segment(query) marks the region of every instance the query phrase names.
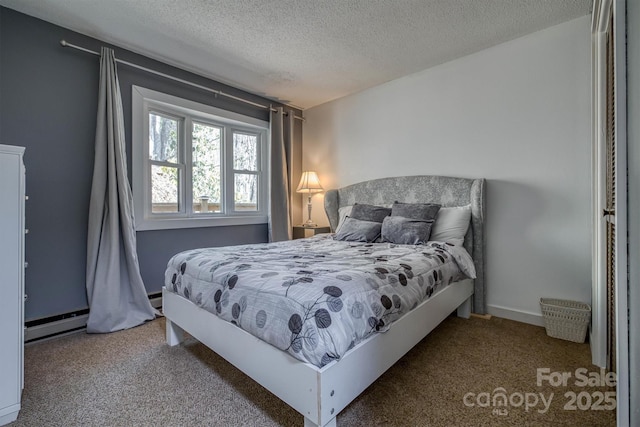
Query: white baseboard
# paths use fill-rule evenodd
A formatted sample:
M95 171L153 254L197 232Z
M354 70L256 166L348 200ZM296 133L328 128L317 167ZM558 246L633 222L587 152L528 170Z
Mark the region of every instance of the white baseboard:
M151 302L152 307L156 308L156 309L161 307L162 305L162 296L161 296L154 298L150 299L150 304Z
M25 333L24 340L27 342L49 336L63 333L68 331L75 330L86 327L88 316L88 314L83 314L64 319L25 328Z
M500 306L494 305L487 305L487 309L488 313L494 316L538 326L544 326L544 320L541 314L528 312Z
M76 330L81 330L86 327L88 317L88 313L79 315L30 327L25 328L25 335L24 340L27 342L43 338L48 336L57 335ZM150 303L156 309L162 306L162 296L150 299Z

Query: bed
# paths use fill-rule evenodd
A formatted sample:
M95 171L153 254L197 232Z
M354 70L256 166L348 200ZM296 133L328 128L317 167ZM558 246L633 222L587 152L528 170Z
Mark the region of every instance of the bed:
M329 191L325 194L325 209L333 232L344 222L344 212L355 204L390 205L398 201L406 203L437 203L444 207L469 207L470 225L461 244L467 251L460 251L451 244L430 242L415 248L408 245L350 243L340 248L331 236L318 236L289 243L217 249L202 249L175 255L173 271L168 267L163 295L163 309L166 320L166 338L169 345L178 345L186 332L210 348L303 415L305 426L336 426L336 415L452 312L467 318L471 312L485 313L484 266L484 225L485 203L484 180L436 176L409 176L372 180ZM277 278L283 292L299 292L312 282L319 270L334 282L323 283L323 294L310 305L315 311L302 319L287 315L278 322L289 331L280 343L268 344L266 336L255 336L241 328L243 314L259 324L265 316L251 310L251 302L241 296L238 275L243 274L240 281L253 280L261 284ZM425 297L418 301L401 299L395 295L380 304L359 304L369 297L358 294L358 299L349 295L352 277L368 274L370 287L378 287L371 278L384 279L387 288L412 288ZM345 344L337 340L329 352L325 349L314 355L307 347L317 347L317 336L334 326L338 317L358 320L372 329L355 340L357 333L348 331ZM206 276L203 272L222 271L226 268L234 268L224 274L224 283L212 291L210 308L199 295L206 293L195 278ZM446 275L438 258L462 265L474 271L475 279ZM340 263L339 249L362 255L361 264L342 274L336 266ZM426 279L433 273L435 281L420 280L423 258L436 261L438 272L424 270ZM185 269L193 270L198 264L203 268L186 285L178 282ZM281 260L280 267L261 264L260 251L268 253L267 258ZM363 272L366 259L384 263L385 268L376 267L369 273ZM296 261L282 261L292 255L286 251L302 254ZM291 263L291 274L286 277L276 268L286 268ZM266 288L259 299L274 293ZM309 324L322 329L306 332ZM375 312L363 315L362 306ZM411 310L395 310L409 304ZM402 315L395 319L391 314L401 311ZM311 257L320 259L319 264L309 261ZM243 255L226 260L233 253ZM311 267L300 270L300 265ZM284 304L276 300L273 305Z

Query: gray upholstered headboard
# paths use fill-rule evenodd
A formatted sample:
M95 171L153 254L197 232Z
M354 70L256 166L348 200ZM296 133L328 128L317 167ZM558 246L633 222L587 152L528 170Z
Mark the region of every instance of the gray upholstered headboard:
M354 184L339 189L327 191L324 199L325 209L332 231L337 227L339 217L338 212L339 207L352 205L357 202L377 205L390 204L395 201L411 203L427 202L438 203L444 206L462 206L471 204L472 211L471 226L465 238L465 246L474 259L477 277L474 284L473 312L482 314L486 313L485 284L484 277L485 255L484 221L485 215L485 180L438 176L405 176L378 179Z

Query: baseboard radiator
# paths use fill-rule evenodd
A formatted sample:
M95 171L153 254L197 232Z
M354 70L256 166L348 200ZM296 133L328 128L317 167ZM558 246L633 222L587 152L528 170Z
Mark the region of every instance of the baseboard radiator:
M31 342L79 331L86 329L86 325L89 311L88 309L78 311L31 321L25 322L25 343ZM154 308L159 309L162 305L162 293L149 294L150 303Z

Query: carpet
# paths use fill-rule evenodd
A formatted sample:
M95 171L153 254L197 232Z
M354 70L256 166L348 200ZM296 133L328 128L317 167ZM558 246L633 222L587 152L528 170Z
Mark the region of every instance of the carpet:
M493 317L489 319L449 317L339 414L337 420L339 426L615 426L614 387L601 384L600 370L591 364L589 346L547 337L544 328ZM192 338L175 347L166 346L164 339L164 319L158 319L135 328L105 335L76 334L28 345L25 350L25 384L22 410L13 426L303 426L303 417L216 354Z

